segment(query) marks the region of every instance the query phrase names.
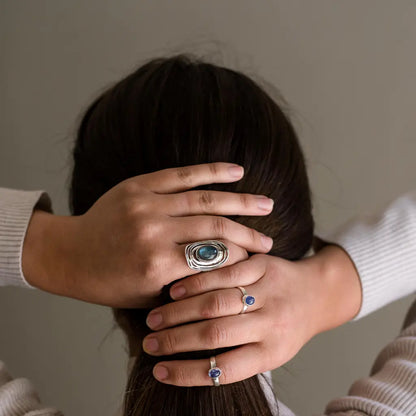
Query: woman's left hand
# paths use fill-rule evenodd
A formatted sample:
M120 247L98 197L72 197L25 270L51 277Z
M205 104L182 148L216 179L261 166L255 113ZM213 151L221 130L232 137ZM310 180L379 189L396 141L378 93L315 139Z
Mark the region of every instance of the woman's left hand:
M170 290L172 299L179 299L175 292L180 285L187 291L180 299L152 310L148 316L147 323L150 328L156 331L143 339L143 348L149 354L157 356L182 352L235 346L239 347L216 356L216 364L222 371L219 383L224 384L236 382L250 377L256 374L277 368L293 358L297 353L314 335L347 322L358 313L361 302L361 287L359 278L354 266L347 253L338 246L327 246L312 257L293 262L265 254L254 254L248 259L227 267L193 275L175 284ZM157 363L153 370L154 377L162 382L179 386L194 386L213 385L208 375L209 359L167 361ZM248 294L255 297L255 303L242 314L242 294L237 286L243 286ZM156 345L158 349L150 349Z

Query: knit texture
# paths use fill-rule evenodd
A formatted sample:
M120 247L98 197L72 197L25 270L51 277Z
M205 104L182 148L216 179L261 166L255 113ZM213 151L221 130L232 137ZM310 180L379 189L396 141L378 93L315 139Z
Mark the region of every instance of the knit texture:
M408 326L404 328L396 339L383 348L376 359L369 376L358 380L351 387L347 396L332 400L327 406L325 415L345 415L394 416L416 416L416 300L411 307L406 319Z
M349 254L358 270L363 291L363 302L355 321L377 309L416 290L416 191L401 197L380 214L356 220L326 239L342 246ZM327 416L356 416L360 415L379 416L416 416L416 301L409 311L402 331L399 336L382 350L375 361L369 377L362 378L354 383L346 396L331 401L324 412ZM0 285L12 285L30 287L24 278L21 267L22 247L30 217L35 205L39 208L51 211L51 204L47 195L41 191L17 191L0 188ZM61 415L59 411L42 406L31 383L23 378L13 380L7 372L4 365L0 361L0 416L54 416ZM281 403L275 400L271 383L267 384L260 379L275 416L279 407L279 416L294 416L293 412ZM267 379L271 382L270 372L266 372Z
M42 191L20 191L4 188L0 188L0 286L19 286L29 288L34 288L26 280L23 274L22 267L22 253L24 240L33 209L37 208L51 212L51 201L48 195Z
M34 387L30 381L24 378L19 378L13 379L7 370L4 363L0 361L0 416L62 416L62 413L55 409L43 406Z

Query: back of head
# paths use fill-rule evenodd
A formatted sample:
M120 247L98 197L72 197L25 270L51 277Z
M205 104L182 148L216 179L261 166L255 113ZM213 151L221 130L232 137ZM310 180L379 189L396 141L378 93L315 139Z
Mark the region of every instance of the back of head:
M274 210L267 216L227 216L231 219L265 233L274 239L274 246L268 254L294 260L302 257L312 245L313 233L310 193L303 156L294 128L280 107L256 82L239 72L207 63L189 55L177 55L172 57L152 59L103 93L87 110L81 122L73 151L74 163L71 186L70 203L73 214L78 215L88 210L99 197L116 184L127 178L167 168L212 162L233 162L245 167L245 175L239 182L204 185L194 188L268 195L275 201ZM151 331L145 323L148 309L115 309L114 313L117 321L129 338L131 356L137 356L126 387L124 414L131 416L204 416L237 416L272 415L257 376L239 382L217 387L177 387L158 382L151 373L155 363L164 360L206 358L208 372L210 356L219 354L232 348L191 352L159 357L150 356L141 350L141 340ZM170 302L168 287L164 287L160 303Z

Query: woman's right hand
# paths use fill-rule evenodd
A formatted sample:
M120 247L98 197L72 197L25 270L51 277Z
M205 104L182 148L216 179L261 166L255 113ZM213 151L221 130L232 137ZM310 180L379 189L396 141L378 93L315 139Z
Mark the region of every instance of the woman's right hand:
M23 248L22 266L25 279L33 286L52 293L112 307L141 308L156 306L155 302L163 286L173 281L200 272L189 268L184 253L186 244L207 239L216 239L224 242L229 249L229 258L223 267L249 258L247 252L267 253L271 249L272 239L252 229L220 215L269 215L273 206L273 200L263 196L240 193L188 189L205 184L238 181L243 175L243 168L230 163L217 162L212 163L166 169L130 178L120 183L99 198L85 214L78 216L58 216L41 211L35 211L29 225Z
M359 312L362 299L362 293L359 275L351 258L340 246L327 245L314 255L297 261L290 261L272 255L256 254L246 260L231 266L188 277L170 288L171 297L176 300L153 309L148 315L147 324L153 331L142 340L143 351L154 356L164 356L191 351L200 351L229 347L233 348L216 356L216 363L223 372L220 380L222 384L234 383L263 372L278 368L293 358L306 343L317 334L339 326L351 320ZM179 386L196 386L213 385L207 373L207 359L163 360L154 365L153 374L159 381ZM242 297L240 285L256 300L245 313L241 315ZM185 290L182 296L174 295L181 285Z

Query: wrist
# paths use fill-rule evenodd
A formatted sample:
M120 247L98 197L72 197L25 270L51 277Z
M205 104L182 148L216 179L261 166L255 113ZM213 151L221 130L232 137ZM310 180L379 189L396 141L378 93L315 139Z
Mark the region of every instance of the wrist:
M360 311L362 299L362 291L360 278L358 273L352 260L346 251L339 246L333 245L328 245L318 252L315 256L316 268L315 278L320 282L316 284L320 289L319 296L321 300L318 315L317 333L323 332L337 327L353 319Z
M69 257L74 225L74 217L64 216L59 216L40 210L35 210L32 214L24 241L22 256L22 270L25 278L30 285L39 289L52 293L60 295L68 295L69 289L67 278L71 264Z

